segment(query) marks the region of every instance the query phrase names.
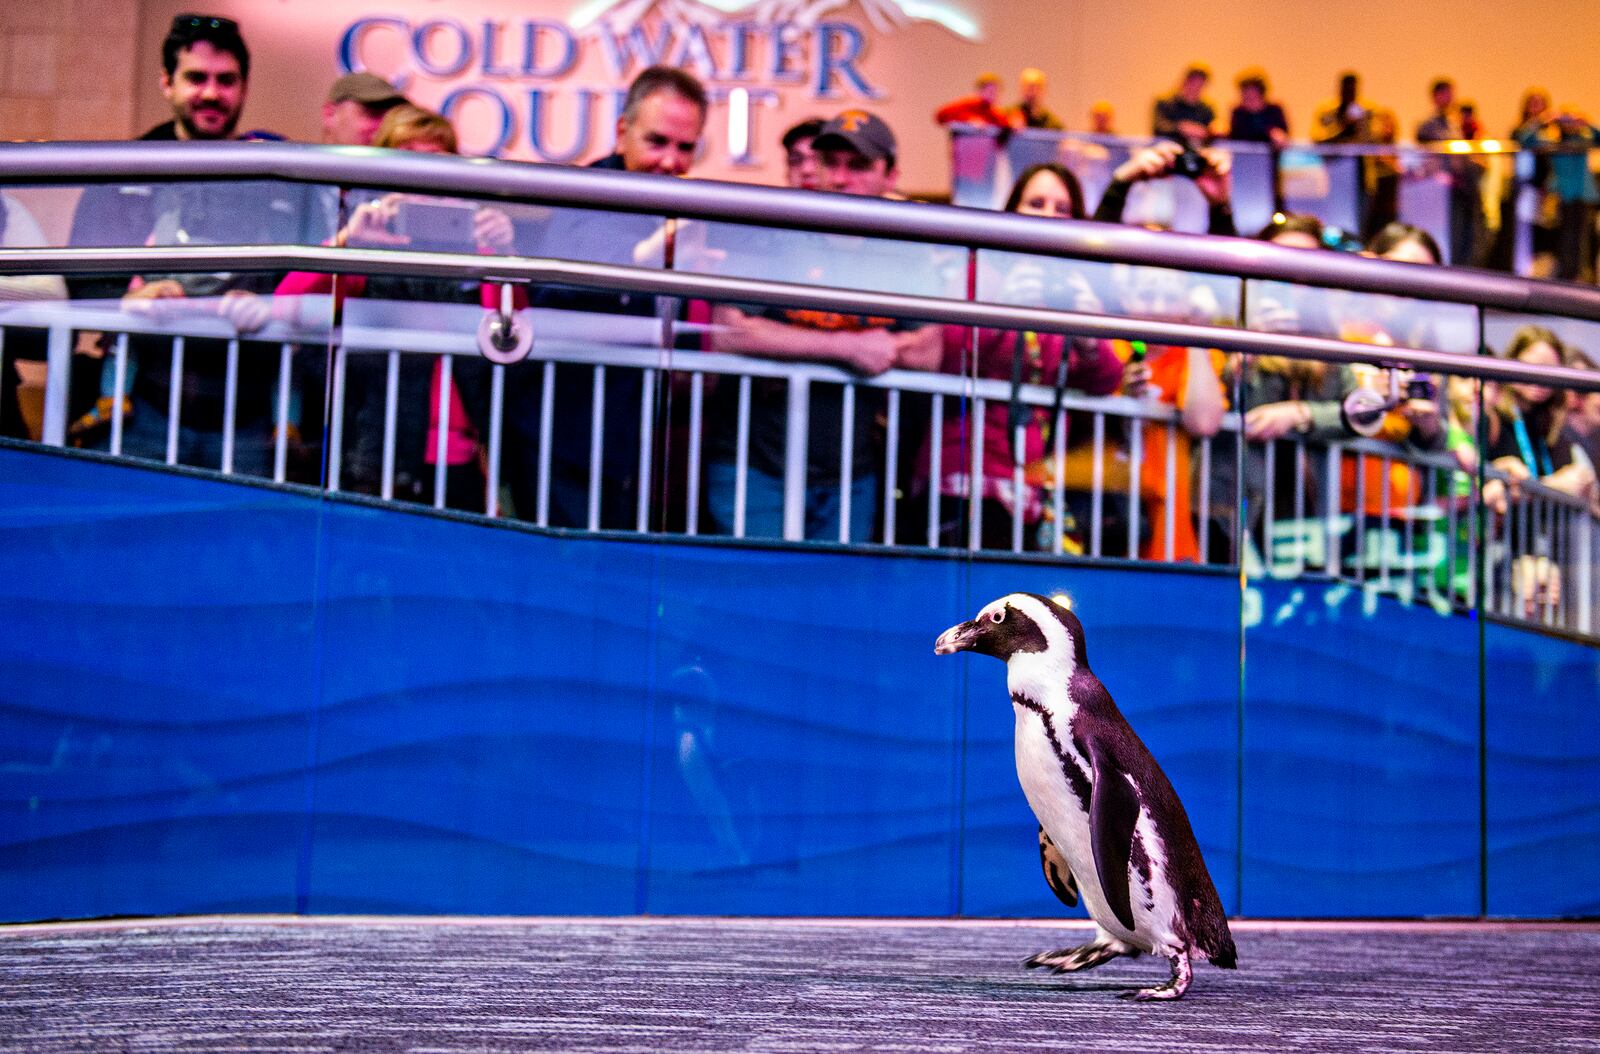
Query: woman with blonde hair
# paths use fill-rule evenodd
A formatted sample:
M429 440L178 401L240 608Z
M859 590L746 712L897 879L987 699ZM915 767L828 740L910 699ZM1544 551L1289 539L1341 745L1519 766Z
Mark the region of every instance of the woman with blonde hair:
M444 432L445 504L452 508L475 511L489 508L478 427L487 417L487 363L475 355L454 358L445 421L439 411L443 373L438 356L401 355L399 364L393 464L389 479L384 480L383 447L386 425L386 365L380 356L353 356L346 368L347 451L342 452L342 470L347 489L376 494L388 493L398 500L432 502L442 428ZM418 248L500 255L510 252L513 236L511 220L502 210L453 199L411 194L385 194L357 205L333 240L335 245L401 249ZM335 281L332 275L293 271L276 288L279 296L334 293L336 312L344 300L354 297L394 301L499 306L499 285L435 278L347 275ZM453 126L442 115L407 103L388 110L374 135L373 147L431 154L456 154L460 146ZM404 222L407 216L422 213L448 218L442 229L449 232L451 215L463 215L460 238L430 245ZM518 290L514 306L526 307L526 297Z

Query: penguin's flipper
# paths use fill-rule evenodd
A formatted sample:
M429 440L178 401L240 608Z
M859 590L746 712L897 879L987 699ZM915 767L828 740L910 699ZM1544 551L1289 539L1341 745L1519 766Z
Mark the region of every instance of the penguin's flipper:
M1079 897L1076 880L1065 857L1040 824L1038 832L1040 859L1046 881L1053 893L1068 907L1076 907Z
M1117 764L1104 750L1092 750L1094 784L1091 797L1090 820L1092 848L1098 880L1108 905L1119 922L1131 932L1136 928L1130 901L1129 866L1132 843L1140 808L1133 786Z

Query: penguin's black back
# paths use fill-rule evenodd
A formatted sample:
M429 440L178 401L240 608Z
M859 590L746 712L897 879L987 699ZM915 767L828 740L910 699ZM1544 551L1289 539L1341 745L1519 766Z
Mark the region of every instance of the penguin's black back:
M1118 709L1104 685L1084 664L1077 667L1070 680L1069 690L1076 709L1071 732L1081 756L1091 756L1087 744L1092 741L1113 760L1117 768L1132 777L1145 810L1149 813L1165 847L1167 877L1174 887L1182 917L1180 921L1192 941L1215 966L1233 968L1236 964L1236 949L1226 922L1226 914L1204 861L1184 807L1157 761Z

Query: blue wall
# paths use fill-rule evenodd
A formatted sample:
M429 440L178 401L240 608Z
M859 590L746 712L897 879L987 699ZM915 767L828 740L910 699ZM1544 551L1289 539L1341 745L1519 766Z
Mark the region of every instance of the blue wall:
M0 447L0 902L7 919L219 911L943 915L1055 915L1063 912L1039 879L1032 824L1014 777L1003 666L986 658L934 658L933 636L1008 590L1069 591L1089 630L1089 658L1183 796L1225 904L1235 913L1308 916L1478 914L1545 915L1600 912L1600 717L1596 650L1501 627L1488 627L1487 752L1479 742L1478 624L1317 584L1258 584L1242 604L1238 580L1210 573L565 538L67 456Z

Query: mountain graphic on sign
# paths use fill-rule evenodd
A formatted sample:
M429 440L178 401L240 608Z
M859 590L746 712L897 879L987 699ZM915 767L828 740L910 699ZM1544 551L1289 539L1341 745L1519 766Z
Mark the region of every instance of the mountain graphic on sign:
M969 16L947 4L923 0L588 0L568 20L575 30L593 32L603 26L614 33L625 34L639 26L648 14L655 12L666 20L709 27L725 21L731 16L761 24L792 23L807 30L827 16L851 7L859 8L873 28L881 32L888 32L914 22L935 22L960 37L974 42L982 38L977 25Z

